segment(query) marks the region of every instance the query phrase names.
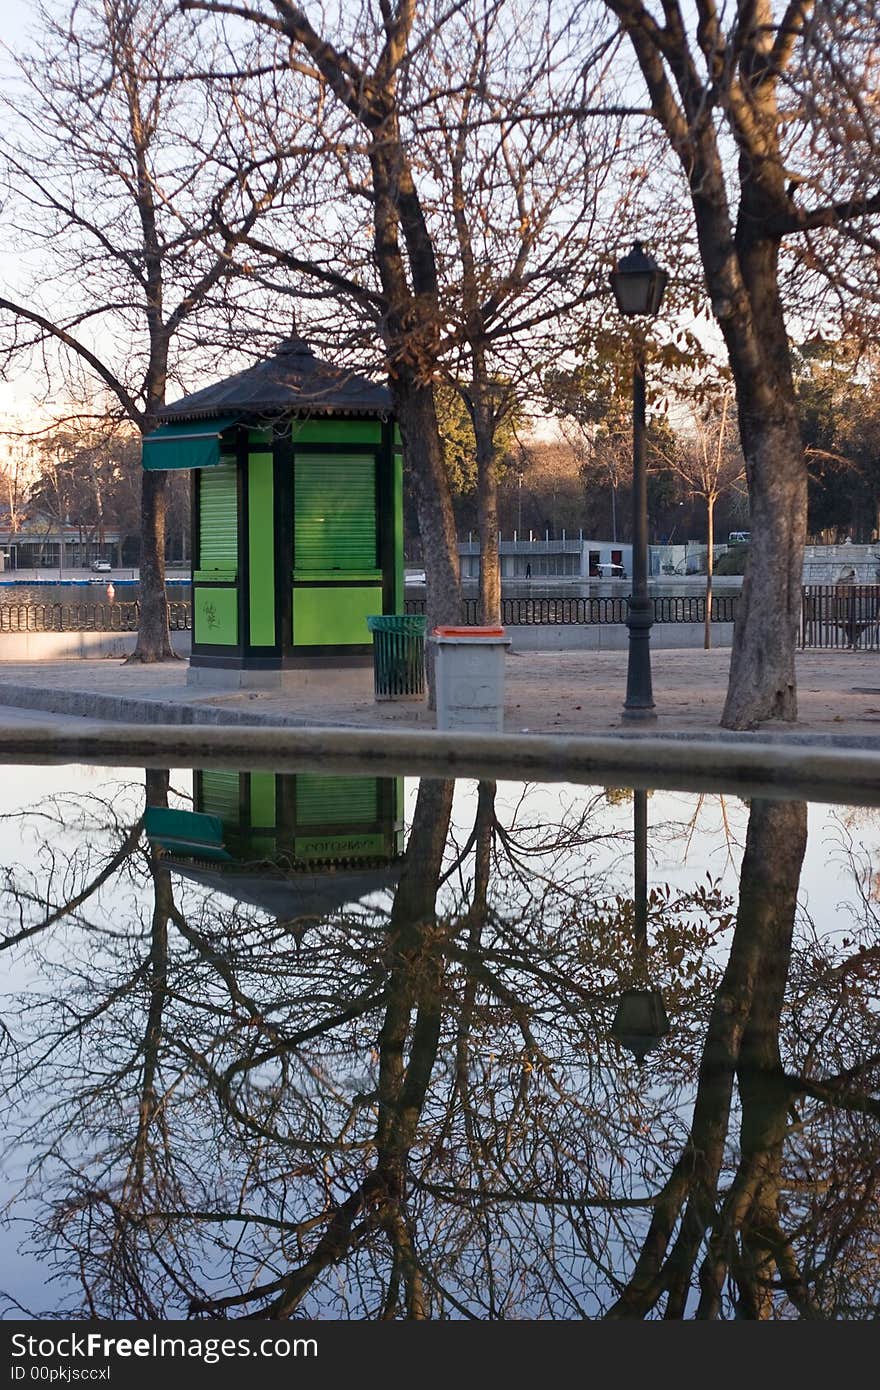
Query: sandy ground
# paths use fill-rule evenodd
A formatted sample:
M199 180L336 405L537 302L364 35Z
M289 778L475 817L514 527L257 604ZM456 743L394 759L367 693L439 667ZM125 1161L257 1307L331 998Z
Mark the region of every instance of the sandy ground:
M187 706L224 712L240 711L248 720L320 727L434 728L435 717L424 701L376 701L371 668L297 673L293 685L283 691L218 693L187 687L185 661L145 667L110 658L46 662L3 662L0 666L0 705L93 717L138 720L137 702L148 701L169 709ZM532 652L507 655L505 679L505 731L566 734L639 733L706 735L718 733L730 659L730 649L707 652L699 650L659 650L652 654L653 687L657 718L651 725L632 724L620 718L626 683L626 652ZM798 655L799 718L796 724L767 723L761 726L762 736L841 736L869 744L880 739L880 655L874 653L806 652ZM150 715L161 722L161 709Z

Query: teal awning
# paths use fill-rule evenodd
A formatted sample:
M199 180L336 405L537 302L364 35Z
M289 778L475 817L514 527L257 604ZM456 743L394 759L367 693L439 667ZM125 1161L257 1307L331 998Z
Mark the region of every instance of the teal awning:
M152 847L163 850L170 855L196 859L227 860L231 858L223 843L223 824L218 816L170 808L147 806L144 815L144 827Z
M237 423L241 416L233 415L204 420L164 424L143 439L143 466L145 470L182 470L215 466L220 463L220 437L223 432Z

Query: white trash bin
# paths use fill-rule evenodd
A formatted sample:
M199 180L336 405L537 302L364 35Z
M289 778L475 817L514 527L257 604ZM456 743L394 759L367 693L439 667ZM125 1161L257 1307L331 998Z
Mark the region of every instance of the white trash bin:
M505 654L511 643L503 627L437 627L429 639L435 649L434 677L436 692L436 729L441 730L458 730L484 732L503 732Z

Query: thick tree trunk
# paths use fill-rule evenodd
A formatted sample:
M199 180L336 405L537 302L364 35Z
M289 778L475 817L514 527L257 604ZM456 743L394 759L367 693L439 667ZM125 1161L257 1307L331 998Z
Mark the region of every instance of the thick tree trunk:
M127 658L128 662L150 663L177 659L171 644L165 583L165 530L166 472L143 471L141 489L140 617L137 642L134 652Z
M426 573L427 629L429 635L437 624L459 624L462 616L459 562L455 521L445 472L432 388L418 385L399 372L389 383L402 436L406 463L414 484L419 529ZM434 676L434 647L426 643L426 664L429 708L437 708Z
M461 598L456 527L445 473L432 389L402 380L399 376L391 381L392 395L402 435L406 462L414 484L420 533L425 563L427 590L427 613L429 629L438 623L453 624L461 621Z
M747 332L737 315L719 318L727 343L736 392L740 433L749 491L751 541L736 622L727 697L720 723L730 729L749 729L766 720L797 720L795 659L806 527L807 479L785 321L779 293L778 242L749 238L749 216L744 202L737 237L737 258L749 307Z
M806 517L806 474L797 426L780 420L754 429L745 453L749 462L751 542L736 621L728 692L721 723L729 729L746 729L768 719L796 720L797 714L795 655L800 608Z

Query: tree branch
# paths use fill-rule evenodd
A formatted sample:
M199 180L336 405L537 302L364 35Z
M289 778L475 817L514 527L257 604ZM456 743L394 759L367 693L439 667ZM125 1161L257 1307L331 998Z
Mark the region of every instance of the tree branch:
M142 428L145 417L144 412L138 407L134 399L115 375L94 353L63 328L52 323L37 311L25 307L5 298L0 298L0 309L5 309L16 317L39 327L44 333L54 338L73 351L96 372L116 396L133 422Z

